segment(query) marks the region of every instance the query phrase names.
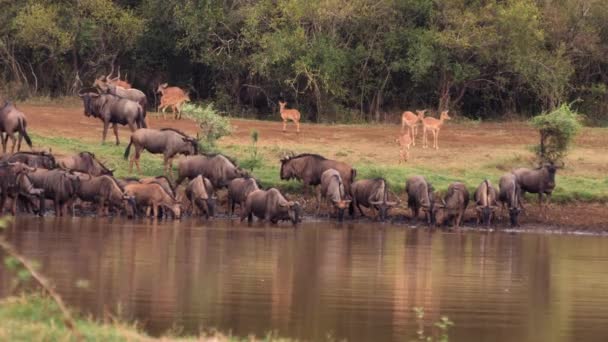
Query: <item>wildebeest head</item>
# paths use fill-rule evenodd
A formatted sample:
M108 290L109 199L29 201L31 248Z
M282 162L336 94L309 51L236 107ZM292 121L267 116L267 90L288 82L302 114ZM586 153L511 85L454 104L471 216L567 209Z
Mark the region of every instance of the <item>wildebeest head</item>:
M493 216L497 208L496 206L483 206L480 205L476 206L476 211L481 214L482 219L482 223L487 227L489 226Z
M343 221L345 209L349 208L351 201L352 200L346 200L342 199L337 201L333 201L333 203L336 208L338 212L338 219L341 223Z
M546 183L549 188L554 188L555 186L555 177L558 167L552 162L545 164L543 167L546 173Z
M390 202L385 200L383 201L373 201L369 203L374 206L378 211L379 218L381 221L385 221L388 216L389 209L397 205L397 202Z
M26 173L31 172L36 170L35 168L31 167L24 163L20 162L8 162L7 165L11 167L12 172L14 172L14 174Z
M181 203L176 201L169 207L170 209L173 213L175 219L180 219L181 217Z
M97 99L100 95L97 89L93 89L89 88L90 89L83 89L79 91L78 96L83 100L84 110L84 114L88 117L92 116L96 116L96 109L93 102Z
M109 169L99 161L98 161L93 153L84 151L86 152L80 152L78 155L83 165L78 165L79 168L86 171L89 174L98 176L101 175L107 175L112 176L114 171Z
M510 207L509 209L509 213L510 223L512 227L518 227L519 225L518 221L518 217L521 211L522 210L518 207Z
M282 204L278 204L282 207L287 208L289 220L291 221L294 226L301 221L300 217L301 213L301 207L299 203L300 202L289 201L287 202Z
M197 139L190 137L184 137L182 138L183 142L184 142L188 144L187 151L184 152L185 155L197 155L199 152L199 144Z

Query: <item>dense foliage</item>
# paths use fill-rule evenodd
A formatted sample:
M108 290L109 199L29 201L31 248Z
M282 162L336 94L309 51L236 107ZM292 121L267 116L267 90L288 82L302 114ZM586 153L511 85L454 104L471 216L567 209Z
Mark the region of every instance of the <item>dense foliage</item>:
M182 110L183 115L195 121L199 126L199 132L196 134L202 151L207 152L215 152L217 140L222 137L230 135L232 131L232 127L229 120L225 117L218 114L210 103L205 106L196 105L188 103L183 105Z
M577 133L580 131L581 127L578 114L572 110L568 104L563 104L558 108L549 113L544 113L531 119L531 123L539 130L540 137L540 141L539 145L536 149L540 160L552 162L562 161L566 155Z
M266 117L276 114L277 100L281 97L300 109L306 119L317 121L368 120L395 119L400 110L420 108L448 109L470 117L494 117L518 113L534 115L578 98L577 109L596 121L608 120L608 1L600 0L227 0L0 0L0 91L11 96L70 94L82 85L90 85L96 75L108 72L113 62L132 83L152 96L157 84L164 81L189 89L193 98L214 101L220 110Z

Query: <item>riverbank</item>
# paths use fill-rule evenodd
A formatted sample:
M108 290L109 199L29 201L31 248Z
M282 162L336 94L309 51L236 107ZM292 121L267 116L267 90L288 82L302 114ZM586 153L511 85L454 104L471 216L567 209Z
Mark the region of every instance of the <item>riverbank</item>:
M280 157L288 152L302 153L307 152L316 153L353 164L358 172L358 179L383 176L390 184L391 190L405 202L404 185L406 177L417 174L426 176L438 190L444 191L452 181L463 181L472 192L482 180L488 178L496 184L500 176L514 167L529 166L533 158L530 148L536 141L537 133L523 122L492 123L464 121L456 122L448 121L440 133L440 150L420 149L421 140L411 151L411 159L405 165L398 163L398 147L394 141L400 130L399 125L325 125L303 124L298 135L290 125L287 133L281 133L281 122L232 119L233 134L220 140L218 146L221 151L241 161L250 155L250 131L257 130L260 138L258 144L261 166L252 172L265 187L276 187L293 196L299 197L303 190L299 182L287 182L279 180ZM606 205L608 201L608 155L604 152L608 143L608 128L585 128L579 136L566 161L566 168L558 170L556 187L552 201L556 204L551 208L548 223L566 226L599 227L608 220ZM100 145L102 126L100 120L84 117L79 101L69 101L62 103L33 102L18 105L28 116L28 124L36 149L51 149L56 154L68 154L86 150L94 153L120 177L138 175L128 172L128 164L123 155L129 136L128 129L120 128L121 146L115 146L110 133L106 145ZM148 126L154 128L173 127L195 135L198 126L186 119L178 121L160 118L154 113L148 113ZM162 160L160 156L142 153L142 176L162 175ZM529 196L529 217L522 217L522 223L543 223L537 219L535 197ZM474 217L474 212L467 216Z

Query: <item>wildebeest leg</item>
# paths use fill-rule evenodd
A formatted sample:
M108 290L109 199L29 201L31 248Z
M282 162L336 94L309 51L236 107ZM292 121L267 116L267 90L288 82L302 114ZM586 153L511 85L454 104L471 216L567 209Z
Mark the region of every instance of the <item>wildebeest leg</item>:
M119 145L120 144L118 134L118 127L116 123L113 123L112 128L114 132L116 140L116 145Z
M16 139L13 133L9 134L7 132L7 137L10 137L12 143L11 150L11 154L15 153L14 152L15 147L16 143Z
M131 132L134 132L136 130L134 125L131 121L130 123L129 121L128 126Z
M316 217L317 215L318 217L320 213L321 201L321 192L320 188L318 189L316 189L317 205Z
M104 144L107 136L108 127L109 125L109 121L104 121L104 124L102 136L102 144Z
M360 203L357 203L357 207L362 217L366 217L363 211L362 210L361 205L360 207Z
M136 145L135 147L134 160L139 174L141 174L141 170L139 161L140 161L141 152L143 147Z
M17 141L17 149L18 153L20 151L21 143L23 139L23 135L20 133L19 133Z

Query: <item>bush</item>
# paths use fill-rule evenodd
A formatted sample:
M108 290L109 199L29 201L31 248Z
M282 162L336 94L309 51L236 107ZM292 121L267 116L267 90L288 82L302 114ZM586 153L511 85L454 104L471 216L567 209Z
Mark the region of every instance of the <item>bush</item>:
M574 138L581 128L578 114L570 108L570 105L565 104L549 113L545 113L537 116L531 119L532 125L538 129L540 134L540 144L535 147L536 153L540 160L544 162L556 162L561 160L566 156Z
M252 172L257 168L262 167L262 159L260 155L259 157L257 143L259 139L259 134L257 130L252 130L251 135L251 145L249 148L249 153L250 153L249 157L243 160L239 163L242 168L248 169Z
M185 104L182 108L182 114L198 123L200 129L197 137L202 151L209 152L215 151L216 145L216 141L222 137L230 135L232 131L232 128L228 118L222 116L213 108L213 104L210 104L203 106L192 104Z

